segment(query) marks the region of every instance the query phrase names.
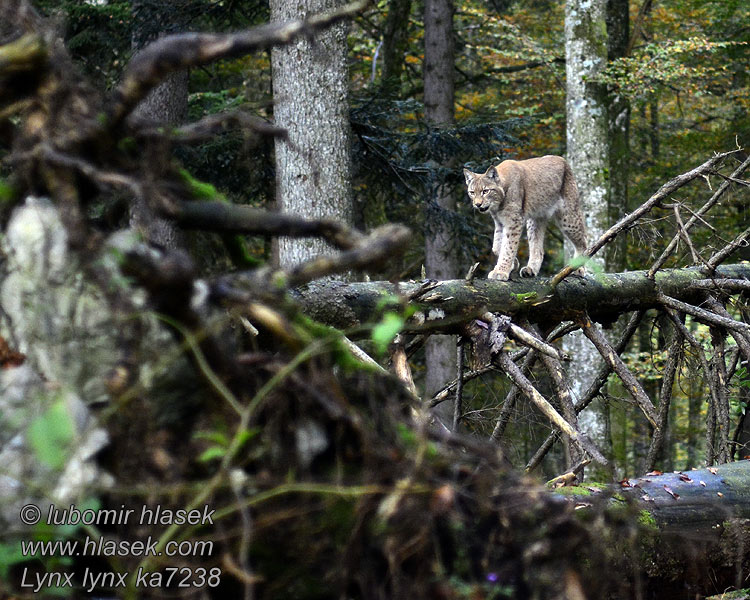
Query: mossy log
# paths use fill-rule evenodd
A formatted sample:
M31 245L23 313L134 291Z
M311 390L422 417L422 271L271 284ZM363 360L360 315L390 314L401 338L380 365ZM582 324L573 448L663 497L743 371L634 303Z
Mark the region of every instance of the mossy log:
M693 282L706 282L707 275L701 268L683 268L658 271L653 279L648 278L646 271L588 274L584 277L571 276L561 282L554 290L550 290L550 278L533 278L504 282L485 279L440 281L421 296L418 291L425 282L361 282L317 281L295 290L294 294L307 314L324 323L342 329L355 329L378 318L388 297L417 298L411 302L419 311L406 323L405 331L457 332L464 323L488 311L525 317L533 323L544 325L578 318L585 310L592 320L605 324L611 323L624 313L663 305L659 295L678 299L689 304L700 303L705 290ZM750 263L719 266L712 275L717 280L750 280Z
M711 538L718 539L728 523L750 519L750 459L703 469L661 474L657 471L640 477L621 482L623 496L634 497L653 516L653 522L661 533L676 535L683 539L706 541Z

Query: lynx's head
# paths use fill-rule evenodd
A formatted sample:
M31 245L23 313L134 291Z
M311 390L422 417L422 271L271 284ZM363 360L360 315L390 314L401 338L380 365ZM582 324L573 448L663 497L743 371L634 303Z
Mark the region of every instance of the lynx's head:
M486 212L489 210L497 210L503 203L505 196L505 191L502 186L502 182L499 173L495 167L491 166L484 174L474 173L464 168L464 173L466 181L468 194L473 206L481 212Z

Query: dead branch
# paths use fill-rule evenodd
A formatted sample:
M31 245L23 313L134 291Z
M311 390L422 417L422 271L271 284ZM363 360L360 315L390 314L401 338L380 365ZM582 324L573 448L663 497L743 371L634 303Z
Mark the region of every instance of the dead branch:
M701 344L685 326L681 319L677 316L673 310L667 309L666 312L669 317L683 336L693 348L702 366L712 400L709 404L709 410L707 416L707 429L706 433L707 447L706 451L707 459L707 464L713 464L715 457L714 437L715 431L715 416L717 408L720 403L720 399L716 384L712 376L712 370L706 357Z
M738 279L702 279L689 282L689 288L696 290L713 290L731 292L735 292L750 291L750 280Z
M507 426L510 420L511 414L519 395L521 391L518 386L513 386L506 396L491 435L490 439L494 441L499 441L502 437ZM532 349L526 356L523 363L520 368L521 373L526 377L533 367L539 355Z
M580 447L582 451L588 452L594 460L603 465L609 464L607 460L589 438L567 422L539 392L523 374L517 365L511 361L507 353L502 352L497 356L500 366L514 383L527 397L550 421L556 427L564 434L570 437L571 441Z
M282 235L292 237L321 237L337 248L348 250L354 248L365 239L361 233L341 223L331 220L310 220L294 215L272 212L246 205L238 205L216 201L181 201L170 207L164 207L164 216L171 217L181 228L230 233L235 233L270 236Z
M731 180L724 180L717 190L709 199L688 221L684 226L685 231L689 231L692 226L701 219L701 217L711 209L731 185ZM680 238L679 232L672 239L665 249L649 270L648 276L653 277L656 271L660 269L674 250ZM744 172L750 165L750 157L748 157L732 173L731 178L736 178Z
M172 73L186 69L206 65L221 59L238 57L258 50L288 43L301 35L309 35L355 15L366 5L366 1L358 1L329 12L312 16L304 20L262 25L245 31L229 34L182 33L163 37L146 47L130 62L121 82L113 92L106 127L116 128L150 91Z
M412 372L407 359L403 337L399 333L391 344L390 353L391 364L396 377L402 381L407 389L414 398L418 398L417 390L413 380Z
M710 332L713 351L710 364L712 368L711 375L717 389L718 402L715 408L716 413L717 443L717 458L720 465L729 462L731 454L729 446L729 407L728 380L725 359L725 342L726 334L724 330L716 327L711 327Z
M464 348L464 344L462 338L459 337L457 345L457 382L454 403L454 409L452 427L452 431L458 431L459 424L462 417L462 398L463 390Z
M697 167L674 178L665 184L645 202L635 210L622 218L605 232L585 250L584 256L592 257L605 245L613 239L621 232L631 227L643 216L649 212L671 194L693 180L712 170L714 166L724 158L739 151L734 151L718 154ZM550 286L553 291L558 284L576 269L568 264L550 280Z
M552 357L546 354L540 353L540 358L552 382L554 390L562 410L563 417L574 427L578 427L577 413L575 411L571 392L566 374L561 362L557 357ZM580 462L581 457L574 445L569 439L566 450L567 454L566 466ZM540 339L541 337L537 330L536 334ZM525 323L529 328L530 324Z
M656 462L661 451L665 434L667 429L667 424L672 395L672 389L677 371L682 357L682 348L683 340L679 332L675 332L674 338L667 352L667 361L664 368L663 377L659 400L658 426L654 431L647 455L646 462L647 471L652 471L656 466Z
M744 359L750 363L750 333L741 331L734 329L729 329L729 332L735 340L736 344L744 358ZM705 302L711 309L716 314L724 318L731 319L731 316L723 304L711 295L707 295Z
M689 304L663 294L659 293L658 297L660 302L665 306L681 312L686 313L707 324L727 328L727 329L740 331L746 333L750 333L750 325L730 318L720 316L714 313Z
M589 387L577 401L574 407L576 414L580 414L593 400L600 392L601 387L605 384L608 377L612 370L610 363L604 361ZM614 347L615 352L619 355L623 352L635 332L643 317L645 311L637 311L632 315L621 336ZM559 436L559 432L554 432L548 436L546 440L528 463L525 470L529 472L536 468L552 446Z
M462 279L437 282L428 298L413 303L419 310L405 324L404 332L431 332L462 333L465 324L488 312L507 314L515 317L526 316L530 322L546 326L566 320L574 320L585 310L594 322L612 323L623 313L643 309L663 307L659 294L686 302L700 302L702 291L690 289L690 282L707 279L701 268L659 270L653 279L649 279L646 271L598 274L572 278L562 282L542 305L522 300L535 295L540 299L549 289L549 278L532 278L506 282L478 278L469 283ZM422 282L354 282L334 285L324 282L314 282L295 293L306 313L320 321L340 329L360 328L371 320L384 295L407 296L421 286ZM720 265L716 270L716 279L750 280L750 264ZM736 322L732 327L744 327Z
M658 429L658 421L654 406L638 381L623 362L619 355L597 328L592 323L588 317L584 315L579 321L583 333L592 343L605 361L609 363L611 368L619 377L624 385L653 427Z
M196 122L178 127L170 131L166 131L161 127L139 130L139 136L161 137L168 134L173 141L184 144L200 143L226 132L231 129L239 129L245 132L251 132L260 136L272 137L286 139L287 135L286 129L274 125L262 119L241 110L235 110L207 116Z
M400 225L386 225L377 229L348 250L333 255L317 257L294 266L287 270L269 268L261 268L253 271L221 276L213 285L213 293L216 298L235 304L244 304L259 298L276 298L290 288L297 287L314 280L356 269L374 267L404 250L412 237L408 228ZM290 222L305 223L302 220Z
M750 240L750 228L747 228L732 241L723 248L710 257L707 263L710 269L714 270L716 266L722 263L738 249L747 247Z

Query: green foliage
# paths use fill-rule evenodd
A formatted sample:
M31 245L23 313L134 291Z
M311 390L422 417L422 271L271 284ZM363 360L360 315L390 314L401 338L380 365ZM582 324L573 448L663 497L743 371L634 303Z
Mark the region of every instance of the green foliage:
M218 191L214 185L199 180L193 177L185 168L180 169L180 174L185 184L187 185L192 197L197 200L214 200L229 203L225 196Z
M699 36L684 40L670 40L660 43L648 43L633 56L619 58L611 62L603 73L598 79L631 101L636 100L644 101L655 95L669 93L677 86L682 93L699 97L711 93L712 88L731 76L730 65L726 59L726 49L748 44L745 42L723 41L712 41L703 36Z
M377 351L381 355L385 354L389 345L401 330L405 322L404 316L392 311L387 311L377 325L373 327L371 337Z
M53 403L44 413L33 420L28 429L28 439L38 458L41 462L54 469L61 469L67 461L74 439L75 429L65 401L61 398Z
M381 356L385 354L389 346L396 336L402 329L407 319L411 317L417 310L414 306L407 305L402 307L398 310L391 309L386 311L382 316L380 321L372 328L371 337L377 352ZM376 310L379 311L388 306L399 305L400 299L396 296L389 295L380 299L377 304Z
M236 452L240 450L251 440L257 436L260 432L260 428L251 428L240 431L237 435L236 439L231 439L222 431L217 430L203 431L196 432L193 437L197 440L204 440L212 444L200 454L197 460L200 462L210 462L216 460L223 460L233 443L232 451Z

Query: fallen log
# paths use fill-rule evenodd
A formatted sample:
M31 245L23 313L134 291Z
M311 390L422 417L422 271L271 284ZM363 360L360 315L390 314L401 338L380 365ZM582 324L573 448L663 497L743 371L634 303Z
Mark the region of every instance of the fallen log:
M731 521L750 519L750 459L703 469L662 473L655 471L638 478L623 480L620 484L622 496L634 498L653 516L653 522L661 533L676 535L683 539L702 541L717 540Z
M658 271L653 279L647 278L647 271L588 274L584 277L572 276L563 281L550 292L550 278L535 278L504 282L484 279L440 281L430 288L428 293L420 296L418 290L425 282L362 282L316 281L296 289L293 294L305 312L316 320L344 330L357 328L378 318L389 296L396 298L417 296L410 301L418 310L405 324L404 331L457 333L466 322L488 311L526 317L530 322L544 325L575 319L586 312L592 320L604 324L613 323L622 313L661 306L661 298L666 296L689 304L700 303L704 291L692 284L697 281L705 282L708 277L702 268L693 267ZM724 279L750 280L750 264L719 265L713 275L717 282Z

